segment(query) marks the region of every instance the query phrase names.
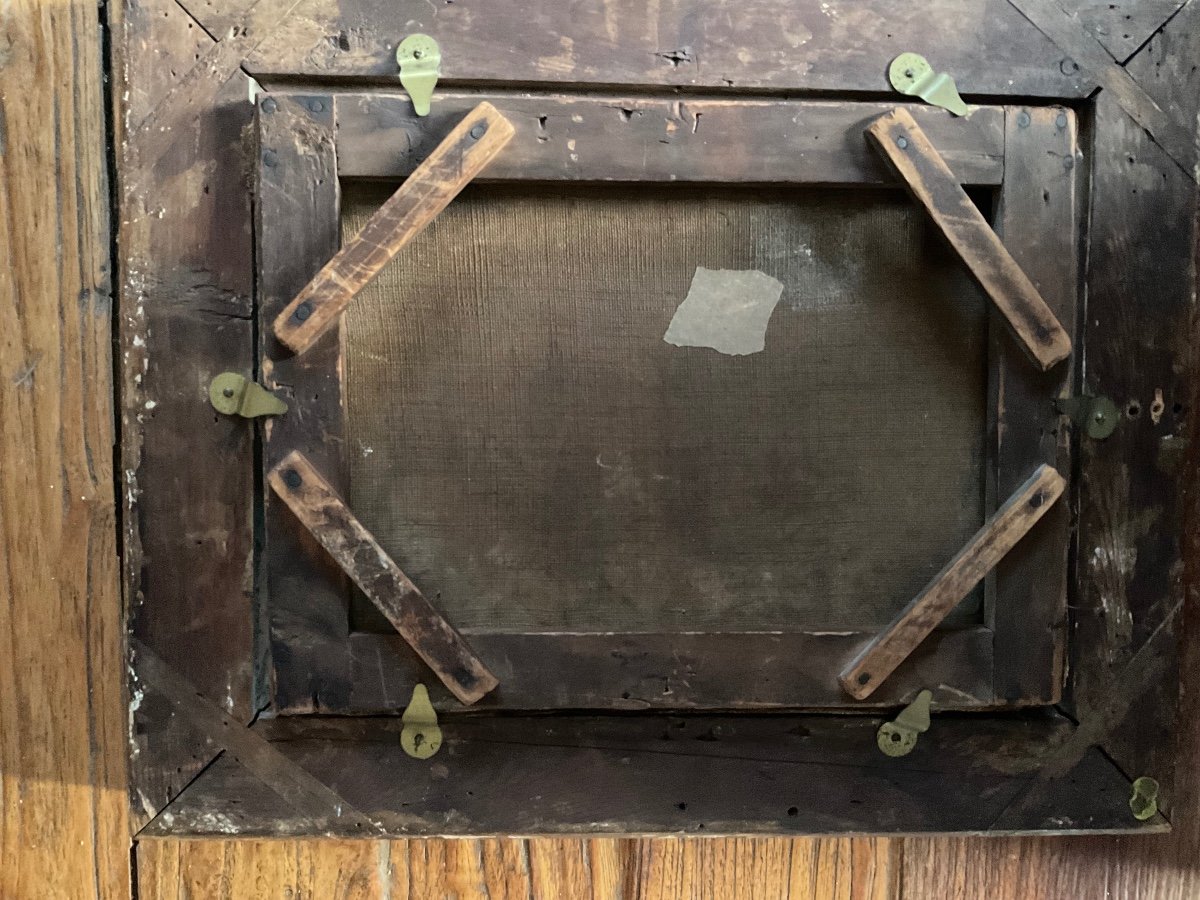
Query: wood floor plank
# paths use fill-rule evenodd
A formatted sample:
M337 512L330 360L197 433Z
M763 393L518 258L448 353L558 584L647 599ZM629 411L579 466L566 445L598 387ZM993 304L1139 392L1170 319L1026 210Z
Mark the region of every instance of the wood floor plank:
M325 841L228 841L148 840L139 844L139 887L142 900L202 897L211 900L312 897L352 900L375 898L391 900L684 900L695 898L751 900L896 900L898 842L880 839L698 838L613 839L511 839L471 840Z
M0 898L102 898L129 895L121 612L112 458L114 440L110 341L112 317L100 23L96 4L80 0L12 0L0 14L0 319L5 325L0 341Z

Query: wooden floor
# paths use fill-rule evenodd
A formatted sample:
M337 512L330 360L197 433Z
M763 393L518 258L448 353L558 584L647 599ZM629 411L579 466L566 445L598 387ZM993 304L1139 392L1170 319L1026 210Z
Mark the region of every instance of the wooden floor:
M124 789L125 732L120 595L114 493L109 249L97 8L92 0L11 0L0 9L0 214L0 656L0 899L129 897L135 879L139 898L576 898L1020 898L1137 898L1175 900L1200 897L1200 782L1194 769L1174 805L1175 835L1141 838L838 840L726 839L333 842L145 841L136 846L136 870L132 869ZM1200 652L1194 639L1181 668L1191 673L1184 758L1200 759Z

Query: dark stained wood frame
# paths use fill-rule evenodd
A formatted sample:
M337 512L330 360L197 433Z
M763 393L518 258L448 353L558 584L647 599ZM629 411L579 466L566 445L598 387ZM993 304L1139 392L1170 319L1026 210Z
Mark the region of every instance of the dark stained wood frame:
M1200 50L1189 6L1176 20L1123 22L1124 7L1096 3L1069 12L1056 0L972 0L972 10L935 0L898 19L884 0L863 0L852 18L776 1L748 5L738 17L709 16L688 0L656 13L617 3L614 31L573 3L531 5L516 27L502 4L268 0L170 4L111 4L118 199L121 449L125 578L133 645L130 796L141 835L419 834L586 832L977 832L1163 830L1165 817L1134 823L1127 806L1129 779L1150 773L1163 785L1159 808L1171 817L1176 771L1177 641L1182 632L1186 578L1196 581L1197 548L1184 523L1194 513L1199 395L1195 370L1195 103L1187 63ZM518 91L606 91L638 106L709 113L819 92L896 105L883 76L894 53L916 48L953 76L967 101L1029 103L1030 127L1006 116L1001 147L1025 162L1018 178L1042 190L1002 192L993 220L1004 242L1049 303L1086 311L1075 326L1077 392L1111 396L1125 415L1110 439L1069 445L1079 432L1035 399L1062 392L1071 372L1033 373L994 328L991 497L1012 492L1037 458L1072 474L1071 504L1056 504L1061 540L1020 543L988 586L994 634L1029 636L1026 659L996 658L992 691L1008 703L1041 693L1035 674L1063 666L1061 633L1071 629L1069 678L1060 706L1007 715L940 716L909 758L882 762L872 743L879 716L683 715L443 717L444 748L422 765L398 751L398 718L253 720L269 696L257 594L254 489L261 476L250 423L212 416L204 391L214 373L255 373L251 196L245 179L255 83L322 96L393 79L396 24L438 36L445 96L501 90L514 107L526 101ZM343 178L392 167L401 177L430 146L428 133L380 113L366 93L360 109L339 109L338 134L379 123L406 152L338 148ZM336 202L332 110L287 106L292 123L317 122L318 158L306 160L315 205ZM1064 103L1079 115L1082 156L1065 137L1058 153L1021 153L1045 124L1042 101ZM839 153L762 155L759 177L803 165L835 184L866 146ZM1060 577L1070 596L1069 619L1054 605L1009 603L1030 580ZM947 159L965 183L995 185L1015 174L994 159ZM1079 228L1035 235L1022 224L1044 202L1066 206ZM303 639L340 600L339 590L314 588L313 609L282 623ZM296 547L307 569L339 577L311 542ZM317 787L294 799L306 772L334 793L323 816ZM339 665L311 676L309 687L349 676ZM277 255L299 249L286 229L275 229ZM1062 172L1075 170L1086 192L1062 191ZM336 247L336 218L332 232L305 241ZM681 179L707 177L680 164ZM940 149L944 138L917 117ZM321 438L332 453L339 434Z
M259 99L259 259L264 384L287 398L289 413L266 424L264 465L270 470L295 449L308 454L340 494L346 496L342 391L341 341L328 333L304 354L293 355L269 332L280 310L335 251L343 156L357 177L401 178L479 101L491 102L515 127L515 137L483 174L484 180L674 181L887 184L896 180L868 147L863 130L898 104L795 101L690 100L685 103L648 99L457 94L440 98L431 117L416 118L407 97L376 94L303 95L272 94ZM477 703L477 709L739 709L895 706L928 686L941 710L1050 703L1060 696L1063 653L1042 656L1035 630L1046 630L1061 647L1066 602L1064 573L1052 571L1012 588L1001 571L986 599L987 623L943 630L922 644L870 698L854 699L839 685L837 674L876 634L814 628L794 632L518 634L470 630L467 640L501 683ZM459 705L397 635L350 631L348 589L275 496L266 496L266 595L271 618L276 710L282 713L393 713L403 708L418 681L429 684L435 705L452 710ZM1074 172L1059 165L1053 179L1035 183L1040 158L1074 152L1074 114L1062 107L1039 109L983 107L961 120L925 105L910 106L965 183L996 185L1003 200L1026 191L1038 199L1022 206L1021 234L1034 243L1013 242L1019 262L1044 234L1060 234L1074 248ZM1047 424L1022 407L1039 405L1053 414L1053 401L1065 387L1071 368L1063 363L1026 396L988 403L997 418L986 426L1013 444L993 444L991 464L1027 474L1046 461L1033 437L1018 432ZM1033 367L1012 335L991 341L994 391ZM1060 320L1074 328L1074 250L1065 254L1047 288ZM1052 548L1042 562L1065 570L1066 517L1050 515L1028 540ZM993 676L997 658L1006 658L1025 683L998 691ZM1006 148L1010 120L1020 118L1032 136L1014 150ZM603 134L603 155L572 154L562 132L579 148ZM997 595L1016 610L995 613ZM792 160L775 168L762 158ZM1010 626L997 632L992 619Z

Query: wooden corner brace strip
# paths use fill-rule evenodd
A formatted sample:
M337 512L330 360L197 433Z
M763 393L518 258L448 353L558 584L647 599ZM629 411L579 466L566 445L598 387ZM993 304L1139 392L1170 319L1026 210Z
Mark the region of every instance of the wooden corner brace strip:
M875 637L840 673L838 681L849 694L859 700L869 697L997 563L1002 559L1048 510L1063 492L1065 481L1053 467L1043 464L984 524L972 538L880 634Z
M232 717L221 707L199 694L192 685L147 646L134 638L131 642L135 654L139 676L149 689L171 701L176 711L209 740L232 756L250 772L274 790L314 828L329 819L349 820L356 827L375 833L383 831L380 826L355 808L338 793L287 757L261 736Z
M1071 353L1071 340L1033 283L1009 253L991 226L959 184L948 166L910 114L901 107L874 120L866 130L867 137L909 189L914 198L923 206L963 261L974 278L1003 314L1019 342L1043 371L1066 358Z
M370 599L455 696L466 705L476 702L499 684L497 679L473 652L459 633L446 621L388 555L302 453L294 450L267 475L272 487L315 538Z
M422 231L499 152L514 135L514 127L490 104L484 101L470 111L371 218L313 278L276 318L272 327L278 339L297 354L306 351L347 307L355 295L413 238Z

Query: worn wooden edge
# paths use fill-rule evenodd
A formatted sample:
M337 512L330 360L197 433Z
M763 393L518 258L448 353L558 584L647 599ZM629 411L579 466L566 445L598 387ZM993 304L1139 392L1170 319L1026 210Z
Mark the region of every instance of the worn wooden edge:
M242 128L249 122L248 77L232 68L216 78L203 103L163 108L156 137L137 130L137 124L185 74L174 61L191 58L198 31L190 32L175 3L150 0L105 4L111 48L115 254L119 449L117 458L126 630L180 669L208 696L247 722L255 711L252 635L253 457L251 423L219 417L207 402L207 382L220 371L253 372L250 190L245 185ZM159 811L212 757L214 751L190 724L147 697L138 685L139 659L130 655L128 733L131 824L135 828ZM189 138L169 143L169 153L159 156L152 146L164 132ZM153 68L157 83L148 86L140 76ZM201 474L196 460L220 460Z
M335 149L333 107L326 95L263 96L257 102L256 181L257 309L261 382L287 400L289 413L263 422L262 477L293 449L300 445L336 491L345 492L347 473L343 447L345 432L340 327L336 321L307 353L297 356L275 339L269 324L339 246L340 192ZM263 643L269 645L270 704L300 712L315 712L345 703L350 663L345 644L349 631L350 582L274 492L265 490L261 501L264 505L260 596Z
M329 619L342 614L341 599L324 601L320 615L302 580L284 574L272 580L272 603L277 711L290 714L317 711L367 713L390 709L407 700L416 681L429 680L402 640L385 635L346 634L348 623ZM635 671L611 672L606 649L595 643L594 636L528 636L531 659L546 659L554 666L564 665L572 643L595 657L604 676L603 689L581 684L569 688L531 685L512 660L520 642L517 636L471 634L469 638L474 647L495 646L499 655L479 651L489 665L505 665L502 690L481 702L488 706L503 697L500 708L530 709L540 706L586 706L601 702L605 708L635 708L621 694L654 696L640 682L676 670L670 651L657 637L626 636L644 649L633 653ZM984 634L947 634L945 663L916 662L919 683L900 677L898 691L881 694L872 704L885 705L902 702L923 687L932 686L943 704L968 708L990 705L994 697L984 678L966 674L973 665L983 672L991 669L991 651L981 653ZM749 699L730 698L727 705L753 708L848 704L832 676L866 636L852 634L788 638L784 642L795 642L798 662L814 651L829 659L827 682L788 693L786 678L758 679L759 691ZM292 422L312 421L312 417L337 416L336 424L329 427L332 452L341 457L334 435L341 435L343 409L326 407L332 373L322 380L306 354L293 358L307 362L278 377L280 387L300 409ZM968 120L955 120L931 108L914 110L914 115L974 146L978 139L986 146L985 157L1002 145L1003 108L981 108ZM272 95L279 103L305 110L314 103L335 109L338 177L343 176L347 102L360 110L364 95ZM268 457L276 462L294 446L304 446L301 432L282 440L278 429L292 427L283 418L267 426ZM303 615L317 626L300 631L292 614L282 624L276 608L277 594L286 594L282 604L308 609ZM722 671L733 676L741 663L722 659L706 687L714 696L725 697ZM491 175L520 149L520 119L512 117L519 134L485 172ZM268 519L268 544L272 567L283 565L275 559L273 535L296 524ZM301 185L289 188L288 210L304 211L310 202ZM384 108L408 116L411 108L405 97L381 97ZM854 119L860 126L879 110L893 108L892 104L862 104ZM678 686L665 699L666 706L693 704ZM857 132L853 138L860 157L881 168ZM462 110L494 95L471 92L461 96ZM746 645L750 660L770 650L772 637L758 647ZM277 156L269 177L286 177L286 162ZM327 673L320 678L304 675L306 659ZM843 108L846 104L804 104L821 110ZM455 702L433 685L438 704ZM794 668L793 660L771 664L782 672ZM445 123L437 132L457 120L458 109L446 114ZM808 686L811 674L786 676ZM687 642L714 640L715 636L688 636ZM270 309L263 307L260 321L269 322ZM500 110L509 118L512 110L501 101ZM278 139L265 140L263 148L281 143ZM278 360L265 366L270 372L282 363ZM619 109L602 110L615 119ZM308 402L316 394L323 398L319 404ZM290 685L306 678L307 684Z
M954 76L964 96L1086 97L1095 86L1057 47L1005 0L973 0L965 14L960 4L938 0L898 13L888 0L857 0L845 9L779 2L740 7L737 16L717 14L702 0L688 0L660 8L633 3L613 7L603 15L587 4L561 3L527 8L517 18L501 5L428 4L413 0L384 3L377 0L317 0L307 4L245 60L245 70L266 84L277 78L302 78L361 84L364 79L395 85L397 41L406 34L423 33L436 37L441 49L441 84L458 85L497 83L590 87L620 85L665 89L741 91L892 92L886 77L888 64L900 51L917 49ZM225 19L201 4L191 4L202 20ZM936 54L929 41L936 34Z
M1120 65L1125 65L1141 54L1147 44L1172 21L1189 0L1138 0L1131 4L1114 3L1107 0L1083 0L1073 6L1072 12L1082 28L1094 37Z
M1198 156L1196 123L1179 109L1160 105L1100 43L1095 36L1088 32L1063 5L1055 0L1009 0L1022 14L1079 66L1113 98L1129 116L1141 126L1175 163L1187 177L1196 183L1198 177L1196 167Z
M384 204L372 216L357 235L351 236L302 290L281 310L272 325L276 338L298 354L305 352L342 313L354 298L410 240L422 231L505 147L514 133L511 124L489 102L480 102L462 118Z
M476 705L476 709L502 711L591 708L627 712L695 708L703 704L734 710L805 708L893 707L908 702L923 688L931 689L939 709L980 709L995 705L991 687L993 635L987 628L937 630L868 702L854 702L842 692L835 675L875 634L868 631L773 633L657 633L498 634L466 631L470 644L500 680L500 686ZM456 698L434 682L400 637L386 634L354 633L349 636L350 675L343 702L327 712L362 714L399 711L407 702L416 683L427 683L435 706L445 711L460 708Z
M1106 90L1095 98L1087 154L1092 162L1087 267L1088 311L1082 326L1087 358L1080 389L1084 393L1111 397L1123 415L1113 435L1100 442L1080 437L1077 589L1071 602L1071 675L1063 706L1084 725L1104 711L1111 697L1131 690L1124 682L1125 667L1155 634L1160 674L1134 700L1133 710L1104 737L1102 747L1130 776L1151 775L1162 785L1161 806L1169 815L1177 802L1187 811L1194 721L1184 713L1194 707L1184 686L1181 698L1180 677L1197 644L1195 591L1196 455L1200 440L1196 369L1200 335L1196 310L1197 196L1194 184Z
M310 820L345 819L348 830L362 834L372 831L372 822L333 789L294 763L262 737L199 694L196 689L146 646L136 645L144 675L153 685L153 690L167 699L176 713L190 720L212 744L228 753L257 778L278 793L292 809L292 815Z
M1045 371L1070 356L1071 339L1030 279L1012 257L990 224L957 182L935 146L906 109L899 107L877 119L867 127L865 134L956 251L980 287L1000 310L1032 361Z
M437 92L430 116L417 117L406 94L340 93L332 96L336 109L338 170L343 178L402 178L411 174L459 119L481 101L494 105L516 130L508 147L478 176L481 181L585 181L839 184L894 185L894 175L861 139L868 122L896 107L896 103L743 99L736 100L707 97L667 98L616 94L607 96L487 92ZM967 118L955 118L932 106L917 104L905 107L926 130L960 183L971 185L1000 185L1004 171L1004 108L992 106L975 107Z
M114 386L115 292L111 254L115 217L106 134L108 121L104 10L89 0L61 0L55 3L18 2L5 5L0 31L0 318L0 635L0 898L128 897L130 874L126 624L119 553L121 493Z
M1029 477L984 524L980 529L909 604L847 664L838 677L838 681L851 696L859 700L869 697L954 608L1019 541L1023 539L1059 498L1067 483L1052 466L1040 465Z
M140 163L150 171L178 145L191 137L190 129L181 126L189 117L208 115L216 105L223 86L240 67L243 60L263 41L284 23L302 0L255 0L202 54L198 54L192 66L180 73L154 107L135 124L130 122L130 146L136 147Z
M452 626L391 559L301 451L291 452L267 474L270 486L338 564L351 577L443 684L464 704L474 703L497 687L497 679Z
M1076 112L1062 107L1007 107L1006 112L1006 175L997 200L996 231L1073 339L1076 350L1072 363L1042 373L1033 368L995 312L989 330L989 399L994 405L989 436L991 478L996 496L1008 496L1034 467L1045 462L1064 473L1073 472L1071 422L1058 414L1054 399L1070 395L1082 347L1077 335L1084 301L1081 265L1083 254L1080 183L1087 173L1078 149ZM1066 670L1067 612L1073 496L1049 509L1038 528L1038 538L1016 545L996 566L989 619L997 644L994 675L996 697L1014 704L1055 703L1060 699Z
M1090 751L1062 778L1040 785L1036 778L1047 750L1067 740L1074 726L1062 715L1040 710L1027 716L937 716L908 757L886 758L875 746L882 717L811 715L476 716L470 714L442 717L443 748L424 762L407 757L399 744L399 717L307 720L288 718L261 721L255 730L299 767L317 776L370 817L387 836L433 836L583 834L1008 834L1034 832L1157 832L1167 827L1161 818L1138 824L1128 808L1129 780L1098 751ZM343 835L341 827L286 815L281 799L233 762L222 757L141 837Z

